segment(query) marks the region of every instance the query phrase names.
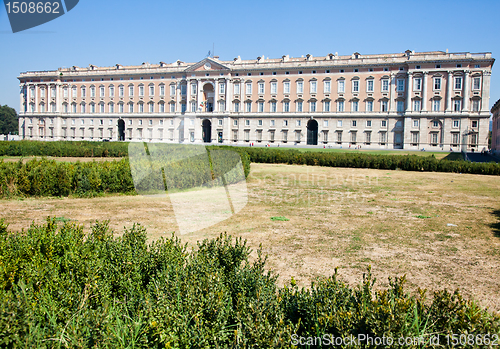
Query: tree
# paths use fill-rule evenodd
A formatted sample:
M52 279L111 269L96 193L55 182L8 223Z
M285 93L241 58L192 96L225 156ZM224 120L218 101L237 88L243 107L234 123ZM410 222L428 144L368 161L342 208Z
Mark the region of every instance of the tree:
M19 123L18 116L15 109L11 108L6 105L0 107L0 134L18 134L19 127Z

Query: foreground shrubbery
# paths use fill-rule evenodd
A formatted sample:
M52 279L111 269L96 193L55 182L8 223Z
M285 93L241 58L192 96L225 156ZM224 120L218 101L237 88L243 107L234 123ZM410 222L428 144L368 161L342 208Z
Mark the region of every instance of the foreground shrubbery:
M326 333L338 336L365 334L372 336L410 337L421 336L427 340L430 334L492 334L500 331L500 318L478 308L474 303L462 299L458 292L452 294L446 291L435 292L432 301L426 300L423 290L416 298L403 290L404 278L395 278L387 290L375 292L372 288L374 281L369 273L359 287L352 288L339 281L336 275L320 280L308 289L300 289L293 285L281 288L276 285L276 276L265 271L265 259L259 254L254 263L248 260L250 251L243 241L224 236L199 243L196 251L190 252L174 237L147 245L145 229L136 225L118 238L114 238L106 223L96 223L89 235L85 234L80 226L67 224L58 229L54 220L48 219L45 225L32 225L26 232L12 233L0 222L0 347L12 348L23 347L51 348L82 347L205 348L290 347L294 336L321 336Z
M302 152L292 149L262 148L257 148L251 147L244 150L249 154L251 162L262 163L280 163L321 166L382 169L387 169L392 170L399 169L407 171L423 171L448 172L478 174L495 175L500 175L500 164L494 163L475 163L467 161L457 161L439 160L432 156L427 157L415 155L378 155L357 153L309 152Z

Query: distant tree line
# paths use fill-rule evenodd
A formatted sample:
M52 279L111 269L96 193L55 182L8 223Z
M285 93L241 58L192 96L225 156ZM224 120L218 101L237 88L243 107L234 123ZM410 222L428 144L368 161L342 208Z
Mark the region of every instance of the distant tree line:
M11 108L6 105L0 107L0 134L18 134L19 126L19 122L17 113L15 109Z

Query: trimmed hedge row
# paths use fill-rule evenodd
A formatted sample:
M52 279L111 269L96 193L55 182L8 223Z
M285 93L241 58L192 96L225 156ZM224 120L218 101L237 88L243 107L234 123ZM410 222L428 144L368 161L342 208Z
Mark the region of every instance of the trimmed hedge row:
M45 225L33 225L23 233L7 231L7 226L0 221L0 348L94 348L290 348L302 343L305 348L332 348L329 344L310 341L309 337L322 337L327 334L349 340L350 336L391 337L396 343L390 347L403 348L431 347L427 341L438 333L442 347L448 347L445 335L465 336L466 340L477 335L488 337L491 344L500 330L500 317L480 308L473 302L462 298L458 292L436 291L430 300L422 290L415 297L404 290L405 277L390 279L390 287L380 291L373 291L374 280L369 271L359 287L351 287L338 280L336 271L332 277L320 279L308 289L299 289L293 281L283 288L276 286L277 275L265 271L266 260L259 251L256 261L249 262L250 250L240 238L235 241L225 235L199 243L197 249L190 252L175 236L148 244L145 229L136 225L115 239L106 222L94 224L91 234L85 235L81 226L68 223L58 229L54 219L48 219ZM423 344L417 345L398 344L399 338L422 338ZM369 348L387 346L359 343L342 347Z
M145 157L137 158L133 164L134 177L132 176L130 163L128 159L100 162L71 163L45 159L33 159L25 163L20 160L16 162L6 162L0 161L0 197L25 196L66 196L70 195L85 196L92 196L103 193L131 193L138 189L140 193L161 190L165 189L164 183L169 190L176 189L184 189L214 184L218 185L229 184L239 181L242 177L241 171L231 170L242 160L245 179L248 175L250 170L250 163L248 154L241 152L235 152L236 148L228 147L209 147L210 158L205 153L176 161L169 161L178 147L174 146L168 148L175 151L169 153L170 158L166 159L159 158L151 160ZM186 155L183 147L181 155ZM220 178L224 174L224 184ZM197 149L205 152L204 147ZM218 181L210 182L218 177ZM134 178L136 182L134 187Z
M67 196L72 194L79 196L92 196L102 193L130 193L134 191L134 186L130 172L128 160L124 159L117 161L73 163L42 159L33 159L25 163L21 161L15 162L0 162L0 197L23 196Z
M10 141L0 142L0 156L42 156L65 157L122 157L127 156L128 143L118 142L101 142L79 141L38 141L22 140L20 141Z
M252 162L261 163L282 163L304 165L336 167L365 168L413 171L449 172L491 175L500 175L500 164L494 163L475 163L467 161L458 161L438 160L433 155L427 157L415 155L377 155L357 153L310 152L302 152L293 149L259 148L244 148L249 155Z

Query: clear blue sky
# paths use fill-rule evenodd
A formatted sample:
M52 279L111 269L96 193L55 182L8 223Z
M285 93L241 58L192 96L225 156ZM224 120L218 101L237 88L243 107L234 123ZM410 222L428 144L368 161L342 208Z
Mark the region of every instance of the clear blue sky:
M45 24L16 34L12 33L4 5L0 7L0 105L6 104L19 110L18 77L20 72L32 70L53 70L61 67L97 65L111 66L117 63L127 65L176 61L195 62L204 58L215 43L215 53L223 60L230 60L239 55L243 59L253 59L261 55L277 58L283 55L300 56L309 53L316 57L330 53L349 54L357 51L362 54L403 52L408 49L417 51L446 50L453 52L492 52L494 58L500 58L500 40L498 25L500 10L500 0L485 0L465 1L461 0L333 1L275 1L271 0L237 1L186 1L152 0L133 1L121 0L80 0L79 4L65 15ZM496 62L492 73L490 107L500 96L500 74L497 68L500 62Z

